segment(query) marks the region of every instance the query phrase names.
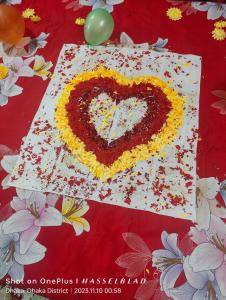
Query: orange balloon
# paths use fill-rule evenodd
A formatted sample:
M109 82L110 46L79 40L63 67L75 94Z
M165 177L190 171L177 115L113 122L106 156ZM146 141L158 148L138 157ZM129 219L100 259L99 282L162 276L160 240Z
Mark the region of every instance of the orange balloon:
M0 41L6 43L12 44L16 44L23 37L25 30L25 25L24 20L20 13L17 9L12 6L9 6L4 4L0 4Z

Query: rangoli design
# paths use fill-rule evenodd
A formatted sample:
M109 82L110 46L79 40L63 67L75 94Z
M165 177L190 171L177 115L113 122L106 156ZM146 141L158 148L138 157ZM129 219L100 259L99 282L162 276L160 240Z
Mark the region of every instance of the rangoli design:
M95 71L85 72L76 76L66 85L58 102L55 117L56 125L60 132L62 138L71 152L83 163L88 166L94 175L104 181L113 176L118 172L123 171L132 167L141 160L146 160L149 156L158 154L165 145L172 143L183 121L183 108L184 100L171 88L164 82L157 77L149 76L143 76L131 79L127 78L115 71L104 67L100 67ZM95 114L91 115L94 110L97 116L97 120L95 120Z

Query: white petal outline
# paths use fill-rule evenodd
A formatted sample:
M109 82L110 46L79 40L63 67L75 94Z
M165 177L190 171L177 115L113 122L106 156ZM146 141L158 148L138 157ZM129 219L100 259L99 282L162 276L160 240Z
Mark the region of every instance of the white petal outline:
M22 232L20 236L20 253L24 255L31 246L34 241L37 237L41 229L41 228L35 225L33 225L28 229Z
M96 0L79 0L79 4L85 6L93 6Z
M221 9L218 8L220 7L216 4L215 6L211 6L208 10L207 17L208 20L215 20L222 16L223 12L223 8Z
M12 67L17 70L21 67L23 66L23 61L22 57L14 57L10 60L11 61L7 63L7 65L9 68Z
M16 211L22 210L26 210L26 205L25 201L22 200L18 197L13 197L13 198L10 203L11 207Z
M225 281L226 275L226 261L224 261L222 265L215 271L216 279L217 282L220 290L222 294L222 295L226 297L226 279Z
M9 243L12 241L17 241L19 239L19 235L18 233L8 234L4 234L3 229L2 231L2 227L4 223L5 222L1 222L0 225L0 248L4 248L8 247Z
M20 77L32 77L34 76L34 72L32 68L28 66L23 66L20 70L18 74Z
M30 198L31 195L33 191L23 189L19 188L16 188L16 191L18 196L21 200Z
M200 4L203 2L201 1L199 2L192 2L192 7L200 11L208 11L208 9L212 6L208 3L210 2L204 4Z
M191 266L194 272L197 272L207 270L214 270L218 268L223 262L224 258L224 253L217 249L216 246L210 243L202 243L195 248L191 254L189 259L189 263Z
M31 205L35 205L38 212L41 213L41 212L45 207L46 201L46 197L43 193L35 191L33 191L29 198L29 199L26 200L27 207L30 208Z
M10 174L5 177L3 179L1 183L2 189L4 190L10 188L10 186L8 186L8 183L10 179L11 175Z
M1 165L4 170L8 173L12 173L14 168L14 166L15 166L19 156L17 155L4 155L3 159L1 161Z
M7 253L0 248L0 279L2 279L8 272L13 263L13 262L11 259L10 261L6 263L2 258L4 258L6 254Z
M124 0L106 0L106 3L110 5L116 5L120 4L124 2Z
M186 282L186 283L176 288L170 289L169 292L170 297L175 300L180 300L184 299L188 300L192 300L193 296L196 291L196 289L195 289Z
M217 200L215 199L211 200L209 200L209 205L211 213L216 216L222 218L226 218L226 208L222 206L220 207L219 208L219 204Z
M183 263L183 267L186 278L188 282L193 288L198 289L203 289L209 281L213 281L214 280L214 276L212 272L211 271L193 272L193 271L189 263L189 256L187 256L184 261Z
M27 210L21 210L19 211L18 211L8 218L4 223L2 227L4 233L6 234L10 233L19 232L23 231L29 228L33 225L35 217Z
M196 218L197 228L200 230L205 229L203 230L207 230L209 229L210 221L210 211L209 204L208 200L201 195L200 194L197 198L197 203Z
M177 256L172 252L166 249L157 249L159 250L154 250L152 253L152 259L154 263L155 261L160 260L164 258L177 258Z
M12 234L3 234L1 231L0 236L0 249L2 249L8 247L9 243L13 240Z
M176 256L180 257L184 256L178 247L178 234L175 233L169 234L165 231L163 231L161 235L161 238L163 246L167 249L175 254Z
M203 288L205 289L197 290L194 294L192 300L193 300L208 299L206 298L207 294L207 288Z
M63 220L62 214L55 208L53 207L47 207L49 208L45 208L42 212L39 219L36 219L34 223L38 226L58 226L62 224Z
M59 196L58 194L49 193L46 197L46 203L50 206L55 207L56 204L58 200Z
M208 235L209 239L213 237L212 236L216 235L221 239L224 241L226 241L226 225L223 220L218 217L214 215L211 215L210 225L209 229L207 233L207 237Z
M45 64L45 60L43 56L37 55L35 56L35 60L34 64L33 69L37 69L40 65L41 66Z
M15 261L13 261L13 263L10 269L9 270L8 274L10 275L13 280L17 280L22 281L24 278L24 266L20 264Z
M215 198L220 189L220 185L218 180L217 179L213 177L208 177L210 178L202 178L197 180L197 188L199 188L202 195L204 197L208 199L212 199Z
M170 294L170 289L173 288L176 282L183 270L182 264L177 264L167 268L166 270L161 273L160 280L160 284L162 289L166 294L169 298Z
M130 36L124 32L123 31L120 35L120 44L124 46L133 46L134 44L134 42Z
M36 57L30 57L24 60L24 66L29 66L31 62L33 62L35 58Z
M23 88L17 85L13 85L9 91L10 92L9 96L11 97L16 96L21 94L23 90Z
M191 239L194 243L199 244L204 243L208 241L207 239L207 235L205 230L198 230L197 227L190 227L190 229L189 234Z
M0 93L0 106L5 106L8 102L8 96L4 95Z
M14 257L17 262L23 265L28 265L36 263L44 258L46 250L46 248L38 242L34 241L28 250L25 254L20 254L18 250L15 252Z

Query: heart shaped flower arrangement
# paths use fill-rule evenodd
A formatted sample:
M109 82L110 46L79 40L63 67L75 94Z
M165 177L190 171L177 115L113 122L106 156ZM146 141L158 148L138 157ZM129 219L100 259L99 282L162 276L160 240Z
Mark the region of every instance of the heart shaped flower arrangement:
M56 126L60 133L62 139L75 158L87 166L94 176L100 178L103 182L112 177L117 173L125 170L131 168L141 160L145 160L150 156L159 155L165 146L172 143L183 123L184 98L181 97L163 81L157 77L147 76L132 78L128 78L111 69L106 68L101 66L96 70L86 72L76 75L65 87L57 103L55 118Z

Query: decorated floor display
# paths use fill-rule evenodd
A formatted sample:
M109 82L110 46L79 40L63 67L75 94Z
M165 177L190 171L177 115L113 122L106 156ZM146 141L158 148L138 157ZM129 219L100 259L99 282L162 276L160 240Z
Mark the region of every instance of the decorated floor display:
M19 159L8 184L20 188L54 193L113 204L133 208L152 211L163 214L190 219L195 219L195 181L196 155L201 59L197 56L164 53L160 54L153 51L124 48L104 47L92 48L85 46L65 45L61 51L56 69L22 148Z

